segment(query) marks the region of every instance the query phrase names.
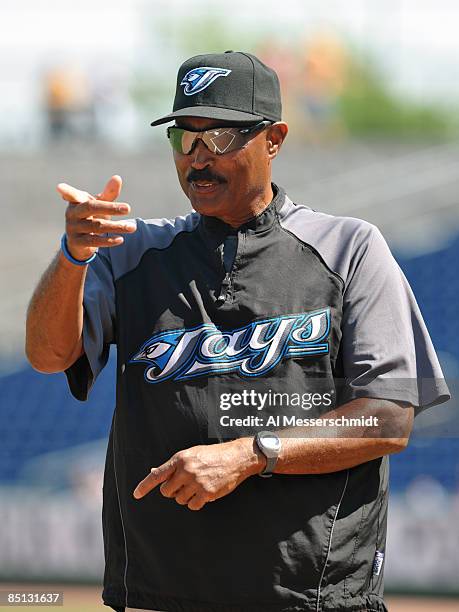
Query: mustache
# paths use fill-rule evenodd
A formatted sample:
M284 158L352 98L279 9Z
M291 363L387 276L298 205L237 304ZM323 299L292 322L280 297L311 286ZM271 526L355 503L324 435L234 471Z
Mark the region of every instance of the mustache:
M226 182L224 178L217 174L213 172L208 168L204 168L203 170L194 170L196 169L191 170L187 177L187 180L189 183L197 181L203 181L216 182L221 183Z

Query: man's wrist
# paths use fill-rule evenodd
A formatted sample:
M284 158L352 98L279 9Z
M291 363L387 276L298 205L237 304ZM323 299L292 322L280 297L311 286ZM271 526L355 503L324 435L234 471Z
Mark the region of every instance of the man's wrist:
M92 262L97 256L97 250L91 254L86 258L80 259L73 256L68 247L66 234L64 233L61 239L61 251L64 257L72 264L78 266L85 266Z
M79 266L75 265L68 260L60 248L57 254L59 266L62 266L68 274L71 270L72 272L78 275L82 275L80 274L86 275L87 270L88 266Z
M261 473L266 468L266 458L257 445L254 437L243 437L232 441L238 448L238 452L241 458L241 468L245 477L247 477Z

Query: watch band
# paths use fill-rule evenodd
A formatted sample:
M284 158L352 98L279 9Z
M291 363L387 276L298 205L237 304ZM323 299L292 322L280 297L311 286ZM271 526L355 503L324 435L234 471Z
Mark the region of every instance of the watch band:
M277 462L280 449L280 440L276 433L268 431L257 432L255 438L255 442L259 450L266 458L266 464L263 470L258 475L262 477L271 477ZM273 436L276 442L273 447L272 440ZM271 443L267 442L271 439Z
M264 469L260 474L261 476L268 477L272 476L272 472L273 472L277 463L277 457L266 457L266 465Z

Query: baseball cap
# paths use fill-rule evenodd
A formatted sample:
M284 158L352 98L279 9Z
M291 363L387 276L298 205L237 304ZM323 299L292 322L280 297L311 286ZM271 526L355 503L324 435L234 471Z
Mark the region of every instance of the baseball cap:
M275 71L267 66L252 54L236 51L227 51L223 53L197 55L185 61L178 70L176 92L173 107L173 112L152 122L153 127L173 120L178 117L191 116L249 124L264 120L277 121L281 120L281 100L279 80Z

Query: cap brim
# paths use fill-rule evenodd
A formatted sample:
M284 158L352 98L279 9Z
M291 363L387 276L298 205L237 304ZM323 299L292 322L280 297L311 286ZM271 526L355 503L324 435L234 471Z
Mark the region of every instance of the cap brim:
M167 115L152 122L150 125L155 126L171 121L178 117L197 117L220 120L223 121L234 121L243 124L248 124L264 120L263 116L230 109L207 106L193 106L191 107L183 108Z

